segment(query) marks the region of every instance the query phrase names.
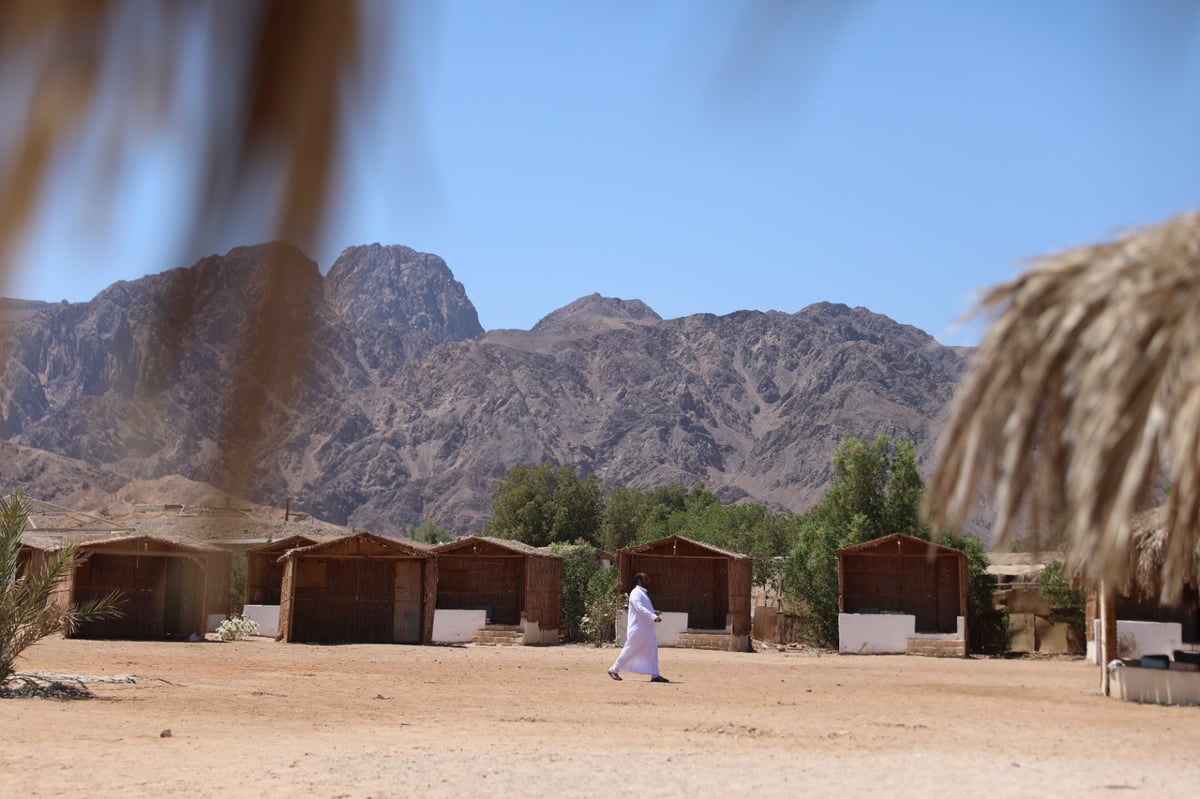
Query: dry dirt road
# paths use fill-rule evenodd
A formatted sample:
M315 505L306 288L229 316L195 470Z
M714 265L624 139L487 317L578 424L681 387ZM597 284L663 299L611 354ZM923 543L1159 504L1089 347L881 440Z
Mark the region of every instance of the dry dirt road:
M897 656L854 657L770 650L744 654L663 649L660 660L670 685L651 684L637 674L615 683L604 674L617 650L584 646L534 648L293 645L260 638L242 642L156 643L50 639L29 648L17 665L22 671L136 677L135 682L91 684L99 700L0 699L0 797L428 797L499 796L608 797L641 793L651 797L1064 796L1200 796L1200 708L1129 704L1098 695L1099 668L1078 660L933 659Z

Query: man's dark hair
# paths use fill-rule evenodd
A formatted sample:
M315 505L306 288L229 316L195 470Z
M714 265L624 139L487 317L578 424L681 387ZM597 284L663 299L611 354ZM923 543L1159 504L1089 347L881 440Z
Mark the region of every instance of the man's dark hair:
M645 582L646 578L646 573L640 572L634 575L634 585L641 585Z

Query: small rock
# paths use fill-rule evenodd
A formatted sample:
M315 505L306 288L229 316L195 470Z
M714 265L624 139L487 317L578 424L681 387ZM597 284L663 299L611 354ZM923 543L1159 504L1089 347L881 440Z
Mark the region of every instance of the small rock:
M163 730L160 734L160 738L167 738L172 737L171 729L168 728Z

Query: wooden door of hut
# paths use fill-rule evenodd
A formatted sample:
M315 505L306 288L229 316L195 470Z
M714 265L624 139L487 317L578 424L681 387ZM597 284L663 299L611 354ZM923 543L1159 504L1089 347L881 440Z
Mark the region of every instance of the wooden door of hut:
M421 643L422 602L423 586L421 561L414 559L400 559L395 562L395 578L393 622L393 642L398 643Z

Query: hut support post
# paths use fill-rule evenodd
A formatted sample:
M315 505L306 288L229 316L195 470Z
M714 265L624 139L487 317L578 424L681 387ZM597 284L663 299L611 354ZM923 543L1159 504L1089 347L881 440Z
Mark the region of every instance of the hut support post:
M1100 640L1098 644L1100 654L1101 676L1100 690L1103 696L1110 696L1110 673L1107 665L1118 656L1116 615L1115 608L1115 594L1106 581L1101 581L1099 587L1099 594Z

